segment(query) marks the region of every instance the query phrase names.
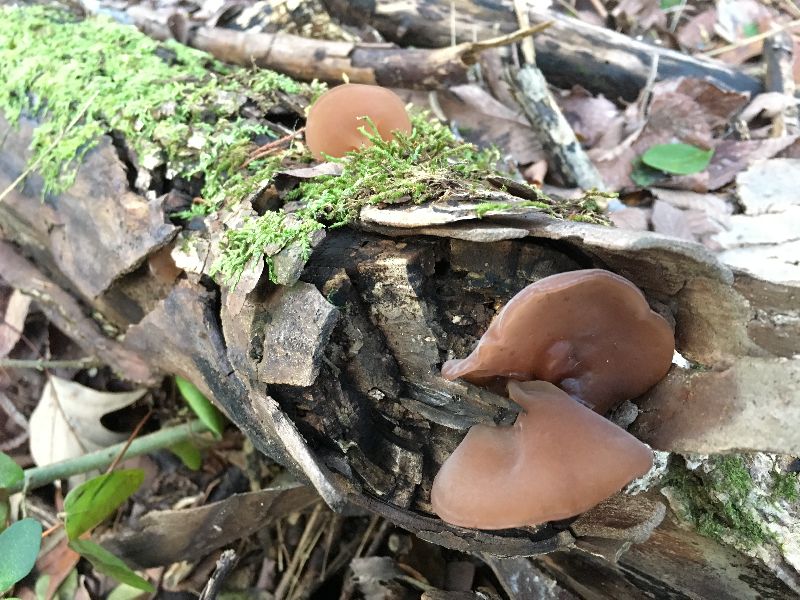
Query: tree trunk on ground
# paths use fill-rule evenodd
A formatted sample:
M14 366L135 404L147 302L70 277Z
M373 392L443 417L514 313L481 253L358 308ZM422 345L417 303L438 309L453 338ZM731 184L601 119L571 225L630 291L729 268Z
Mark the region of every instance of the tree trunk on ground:
M264 282L239 301L204 278L188 277L171 286L159 283L147 270L146 257L172 240L177 231L165 219L162 200L148 201L132 192L111 140L89 153L71 190L41 203L38 177L32 176L0 205L0 223L5 241L0 246L0 277L35 298L57 326L129 379L151 384L164 374L179 374L193 381L218 402L261 451L284 463L315 487L331 506L357 505L384 516L428 540L463 550L498 555L532 555L572 546L619 561L618 566L584 555L559 552L539 563L549 573L570 579L581 569L596 569L629 594L643 586L666 593L727 589L733 597L751 597L756 589L789 592L767 569L708 539L676 526L671 516L649 537L665 514L656 489L643 496L619 496L572 523L498 533L473 531L445 525L431 515L428 496L433 475L469 425L478 422L510 422L515 408L506 400L464 383L448 383L438 376L438 367L449 354L463 356L504 301L530 281L563 270L600 266L624 275L644 290L654 307L674 321L681 354L715 370L687 374L679 368L637 404L646 411L632 429L659 450L708 453L747 448L797 454L800 450L797 429L772 427L771 422L796 422L798 405L785 402L797 390L783 389L797 374L797 361L779 358L799 351L774 317L790 303L791 291L733 275L699 247L654 235L558 221L537 215L473 218L452 212L452 224L425 224L430 209L365 209L359 229L336 231L316 250L297 284L285 288ZM17 131L2 122L1 187L10 184L24 168L32 123L25 120ZM763 394L751 388L768 368L775 394ZM682 562L699 551L703 569L688 571ZM726 385L724 398L711 392L704 379L719 380ZM125 337L107 337L110 327ZM631 542L645 542L622 554ZM678 571L682 582L667 582ZM750 420L756 410L763 424ZM715 418L703 419L710 406Z

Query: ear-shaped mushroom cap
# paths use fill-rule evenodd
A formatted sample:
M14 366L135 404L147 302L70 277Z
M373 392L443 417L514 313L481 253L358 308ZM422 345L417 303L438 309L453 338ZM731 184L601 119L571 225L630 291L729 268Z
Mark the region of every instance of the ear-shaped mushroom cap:
M665 376L670 367L674 350L674 334L668 323L650 308L642 293L629 281L608 271L590 269L553 275L528 286L511 299L495 318L473 352L465 359L447 361L442 368L442 376L451 380L461 377L479 385L488 383L499 376L523 381L540 380L552 382L601 414L622 401L639 396Z
M637 477L644 475L652 467L652 451L624 430L569 397L566 393L548 382L512 382L508 386L511 398L524 408L512 427L473 426L462 442L444 463L434 480L431 495L432 507L442 520L455 525L481 529L499 529L539 524L575 516L602 502Z
M372 144L358 129L364 127L369 131L369 123L360 117L367 116L373 121L381 138L388 140L393 138L392 132L399 131L410 134L412 130L411 123L402 100L393 91L377 86L358 84L345 84L331 89L320 96L310 109L306 125L305 137L308 147L317 159L323 159L323 154L335 157L342 157L349 151Z

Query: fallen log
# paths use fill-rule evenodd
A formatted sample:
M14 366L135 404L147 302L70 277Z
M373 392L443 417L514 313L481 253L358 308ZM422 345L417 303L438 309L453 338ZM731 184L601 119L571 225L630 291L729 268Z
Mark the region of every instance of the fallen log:
M531 29L479 43L465 42L456 46L434 49L401 48L393 44L379 43L357 43L313 39L285 33L254 33L190 24L182 13L151 10L143 6L132 6L125 14L139 29L158 40L177 39L182 43L206 52L223 61L244 66L255 66L272 69L298 79L307 81L318 80L330 83L340 83L344 77L350 82L411 89L440 89L468 82L468 70L477 60L478 53L486 49L513 42L519 38L531 35L548 26L546 21Z
M634 100L647 81L652 67L658 57L658 79L685 77L706 79L723 88L755 94L763 90L763 85L758 79L718 61L695 58L681 53L636 41L624 35L571 18L549 13L544 15L531 12L531 24L554 19L554 25L535 38L537 64L552 85L566 89L578 84L595 93L601 93L612 99ZM514 30L518 27L513 1L479 2L472 0L457 0L451 3L434 0L377 1L371 2L336 0L324 0L330 13L345 22L366 23L376 28L388 39L401 45L411 45L428 48L442 48L450 45L453 37L459 42L483 39Z
M32 296L89 353L108 360L121 376L149 385L165 375L182 375L215 400L260 451L285 465L336 510L352 505L382 516L426 539L459 550L502 556L528 556L569 548L628 560L618 575L629 589L658 589L692 596L701 584L699 575L676 582L673 572L643 583L640 573L679 546L687 553L698 544L672 531L671 521L657 529L666 513L657 484L645 495L620 495L571 522L501 531L479 531L446 525L430 511L431 479L473 423L510 423L518 409L507 399L463 382L447 382L438 375L443 359L465 355L505 301L528 283L554 273L593 266L622 274L643 290L652 306L674 324L679 353L711 373L760 360L776 381L795 377L798 341L785 335L792 323L778 318L792 309L795 289L771 286L731 272L700 246L645 232L622 231L563 218L584 217L567 204L526 201L483 182L452 174L425 203L387 206L356 196L357 218L347 227L329 230L309 256L297 251L289 237L277 248L257 247L240 272L236 288L208 276L224 232L242 230L275 200L278 187L296 185L296 178L314 176L313 169L264 172L256 163L251 184L222 188L229 206L216 206L205 216L172 220L167 213L171 195L192 186L177 170L178 156L161 147L165 163L153 166L131 128L125 140L97 133L69 185L42 195L51 182L35 172L11 189L0 206L0 277ZM791 401L765 394L757 407L768 427L748 432L746 414L725 413L732 448L800 453L799 432L779 425L797 410L797 388L786 385ZM735 567L716 569L705 578L741 597L764 592L783 597L793 588L759 564L709 538L702 541ZM14 183L33 157L32 141L41 123L24 117L13 126L7 117L0 121L0 190ZM279 94L269 101L242 83L235 91L241 102L219 102L218 90L201 99L217 117L203 133L210 140L238 114L264 123L286 97ZM684 450L688 440L670 437L670 416L654 398L688 370L675 365L671 377L648 395L647 427L635 429L661 451ZM674 412L693 420L692 449L711 452L704 440L720 423L704 409L714 390L693 384L692 392ZM175 242L173 253L187 273L167 283L148 267L148 258ZM547 559L554 572L586 555L569 553ZM208 162L195 188L208 190L216 165ZM316 188L320 194L343 182L329 174ZM159 123L172 123L170 112L160 109ZM622 554L631 543L639 544L636 556ZM197 131L183 133L202 149ZM298 201L308 204L319 198L310 194ZM285 285L276 285L269 276L284 277ZM401 179L388 179L388 186L401 187ZM186 77L187 63L174 71ZM285 229L293 222L281 212ZM656 530L656 543L644 541Z

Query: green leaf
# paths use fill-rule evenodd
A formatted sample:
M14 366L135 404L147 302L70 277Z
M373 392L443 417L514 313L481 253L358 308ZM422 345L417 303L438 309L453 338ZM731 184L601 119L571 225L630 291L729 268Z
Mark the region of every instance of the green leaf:
M31 518L27 518L14 523L0 534L0 583L0 594L7 590L30 573L33 567L41 545L42 526L39 522Z
M120 559L99 545L89 540L72 540L68 545L74 550L89 561L94 567L99 572L131 586L149 592L154 592L155 588L147 581L134 572Z
M180 376L176 376L175 381L179 391L187 403L206 426L218 437L222 435L225 425L225 419L221 412L205 397L195 385Z
M137 588L123 583L112 590L109 594L106 600L141 600L147 597L147 593Z
M78 574L77 569L72 569L64 580L51 596L51 600L74 600L78 586ZM37 580L35 586L35 591L37 600L47 600L47 594L51 577L50 575L42 575Z
M747 38L755 36L759 34L760 32L759 24L756 22L752 22L745 24L742 30L742 37Z
M654 169L646 165L642 161L640 157L632 161L633 167L630 177L632 181L640 187L645 188L664 180L667 176L664 172Z
M675 7L681 4L683 0L660 0L660 8L663 10L667 10L671 8Z
M24 473L21 467L7 455L4 453L0 452L0 489L9 488L21 482L24 478Z
M10 506L8 500L0 498L0 532L2 532L5 528L9 512L10 512Z
M170 451L177 455L186 467L192 470L198 470L202 463L202 458L200 450L189 440L185 440L169 447Z
M139 469L117 471L96 477L87 481L74 489L68 494L64 501L65 521L66 532L70 540L77 539L80 535L96 526L111 514L138 489L144 478L144 472Z
M706 150L684 143L672 143L655 145L649 148L642 156L642 161L649 166L671 174L686 175L701 172L707 168L714 153L713 149Z

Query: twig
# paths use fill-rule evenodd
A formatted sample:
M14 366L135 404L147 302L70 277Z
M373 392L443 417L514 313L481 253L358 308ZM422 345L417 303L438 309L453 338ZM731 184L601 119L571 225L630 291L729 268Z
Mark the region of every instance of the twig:
M772 118L773 126L771 134L773 138L800 133L800 120L797 103L795 96L796 88L793 71L795 57L793 50L793 39L786 31L769 38L765 43L763 57L766 64L766 87L768 91L777 92L785 96L785 107Z
M311 540L317 537L316 525L322 511L322 504L318 504L310 516L290 562L285 571L277 588L274 593L275 600L283 600L288 598L288 593L294 585L294 580L296 577L307 546Z
M153 413L153 409L151 407L143 418L139 422L129 436L124 446L105 472L107 474L113 471L117 466L141 430Z
M86 369L104 366L103 362L93 357L85 357L80 359L64 360L30 359L0 359L0 368L21 368L34 369L44 371L50 368L71 368Z
M13 486L8 489L9 494L38 488L57 480L98 469L105 469L111 464L126 444L122 443L74 458L44 466L25 470L23 481ZM207 432L209 428L198 420L177 426L166 428L139 438L131 443L124 455L125 458L131 458L166 448L189 439L195 435Z
M507 75L508 81L534 132L542 144L550 164L564 179L567 185L576 185L586 190L592 189L603 190L605 186L602 178L577 139L573 130L563 115L549 90L547 82L539 69L534 65L526 65L519 69L510 70Z
M608 18L608 13L605 7L600 0L590 0L590 3L599 16L604 20Z
M735 42L697 55L710 58L741 47L760 41L764 40L778 33L792 29L800 26L800 18L773 28L771 30L738 40Z
M304 132L305 126L281 138L268 143L256 149L247 159L239 169L244 169L251 163L270 154L274 150Z
M236 552L231 549L223 551L217 561L215 569L199 597L199 600L214 600L218 597L225 579L236 564L238 560Z
M37 168L41 162L52 150L58 146L66 135L80 120L88 110L100 91L98 89L82 107L73 119L47 148L0 194L0 203L2 203L6 196L22 181L33 171Z
M526 0L514 0L514 7L520 30L525 30L530 28L530 21L528 11L528 4ZM534 65L536 61L535 56L535 49L532 38L527 37L521 41L521 47L523 56L526 64Z

